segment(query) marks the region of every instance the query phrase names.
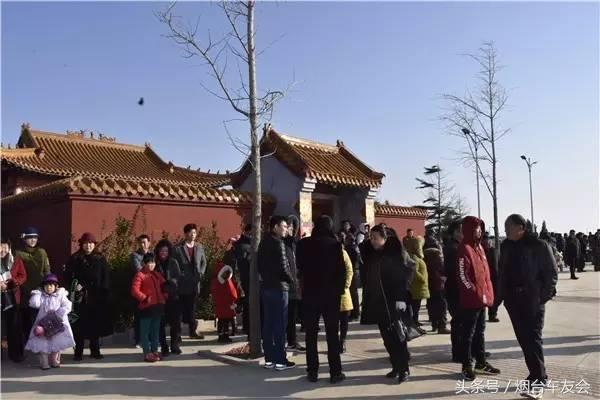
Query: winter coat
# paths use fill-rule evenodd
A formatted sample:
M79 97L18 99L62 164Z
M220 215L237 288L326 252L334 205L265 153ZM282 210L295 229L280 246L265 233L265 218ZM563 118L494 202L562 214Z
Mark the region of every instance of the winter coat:
M130 266L133 273L134 274L140 271L143 267L143 258L146 253L145 253L140 249L138 249L130 254L129 259ZM147 253L152 253L152 250Z
M270 234L266 234L260 244L258 252L258 269L261 280L261 288L268 289L279 289L285 291L289 291L289 285L294 282L289 270L289 264L285 247L284 241Z
M480 309L494 304L494 293L491 281L489 268L484 248L479 241L475 241L474 236L474 232L478 226L483 227L482 221L475 217L468 216L464 218L462 224L463 240L458 249L458 264L457 277L460 305L465 309Z
M167 294L167 304L178 300L178 290L179 280L181 276L181 270L178 263L176 259L172 257L168 257L165 261L160 261L157 257L155 271L159 272L165 280L165 291Z
M289 286L289 293L288 295L290 300L301 300L301 291L299 285L296 257L296 251L298 239L294 237L288 237L283 240L285 245L286 251L286 255L288 262L290 278L291 276L292 280Z
M236 241L233 247L236 260L237 267L240 275L241 285L246 295L248 295L249 290L250 274L250 265L252 252L251 245L251 238L247 236L243 235Z
M211 282L211 292L215 305L215 314L218 319L233 319L236 315L236 304L238 297L236 286L231 276L229 279L225 280L223 276L227 271L233 273L232 267L221 262L215 266L215 274Z
M110 269L105 257L100 252L93 252L87 256L81 249L69 257L63 277L66 287L71 288L74 279L84 288L81 292L76 293L76 299L73 309L80 316L73 328L76 332L80 331L82 336L86 338L107 336L113 333L113 329L110 310Z
M56 292L50 295L41 290L32 290L28 305L39 310L28 339L25 349L35 353L48 353L61 352L75 346L75 344L72 330L68 320L68 315L71 311L72 307L72 303L68 298L68 292L63 288L57 288ZM58 318L62 319L65 329L61 332L49 338L43 336L39 337L34 335L34 330L40 320L46 316L50 312L55 312Z
M495 303L500 304L503 300L506 307L523 307L531 311L537 311L541 306L555 296L556 292L557 274L555 260L549 245L545 242L527 234L525 237L518 241L506 240L502 243L499 264L499 270L498 297Z
M21 286L27 279L27 275L25 267L21 259L17 257L16 259L9 253L2 261L2 273L9 272L10 278L6 280L7 291L13 293L16 306L17 305L21 304Z
M342 249L343 256L345 268L345 275L344 292L341 298L340 312L345 312L350 311L354 309L350 292L350 287L352 283L353 275L353 268L351 260L348 254L345 249Z
M201 289L201 282L206 271L207 265L207 261L203 246L195 242L193 256L194 257L190 258L185 241L174 248L174 257L178 263L182 273L178 282L179 283L178 288L180 295L197 295Z
M401 243L395 238L389 237L383 249L376 251L368 241L364 241L365 245L361 250L363 255L365 276L364 280L365 284L363 291L363 304L361 318L361 324L390 323L387 309L389 309L392 320L400 319L400 313L396 309L395 302L400 301L407 303L410 301L409 287L414 270L414 263L403 249Z
M333 236L321 235L313 235L300 241L297 248L297 264L303 290L303 303L319 307L329 304L340 304L342 295L344 292L346 277L346 270L343 253L343 247Z
M410 287L410 292L412 300L427 299L430 297L427 266L424 260L423 248L424 240L420 235L415 237L405 237L403 241L406 247L406 250L415 263L416 267L415 274Z
M32 248L28 246L21 250L17 250L14 257L22 260L26 270L27 280L21 285L22 299L24 303L28 303L29 295L32 290L39 289L43 278L47 274L51 272L49 260L47 253L43 248L37 247Z
M444 260L442 251L436 247L424 249L424 260L427 267L429 288L430 292L443 292L444 290L446 279L446 273L444 267Z
M445 292L448 303L453 304L458 304L459 302L457 271L458 263L458 248L461 243L452 238L443 248L444 264L444 268L446 273Z
M131 294L138 302L138 309L143 310L157 309L164 308L168 297L164 290L164 285L166 281L162 274L156 270L151 271L148 267L144 267L140 272L136 273L132 282L131 289Z
M575 237L568 237L566 244L566 256L565 258L568 265L570 265L578 260L580 256L581 252L580 244L579 240Z

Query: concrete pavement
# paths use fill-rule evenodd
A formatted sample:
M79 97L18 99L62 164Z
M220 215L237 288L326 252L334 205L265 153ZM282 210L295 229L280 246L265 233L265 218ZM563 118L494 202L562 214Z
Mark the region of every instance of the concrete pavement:
M140 350L107 345L104 350L105 360L97 361L86 358L80 363L73 363L71 350L64 355L62 368L44 372L38 369L35 356L19 366L5 361L2 365L2 399L68 399L91 396L97 399L160 399L170 397L201 399L333 398L446 399L454 398L521 399L515 392L516 382L527 375L522 353L516 341L505 309L501 306L499 314L500 323L486 325L486 347L492 354L491 363L503 372L494 382L482 381L483 386L467 384L461 394L455 394L461 389L459 379L460 366L449 362L449 335L429 334L410 343L409 348L412 354L410 380L400 386L383 376L389 369L386 353L376 327L352 324L349 333L347 354L343 355L343 367L349 379L335 386L328 383L324 335L320 337L321 363L321 380L315 385L305 380L305 355L294 355L293 360L299 364L297 368L282 372L268 371L260 368L257 361L235 361L220 354L232 347L218 345L213 331L204 341L184 341L184 354L155 364L142 363ZM549 376L558 386L553 392L546 392L544 399L575 399L600 398L600 273L584 272L578 281L569 280L567 272L559 275L558 296L547 307L545 337L545 352Z

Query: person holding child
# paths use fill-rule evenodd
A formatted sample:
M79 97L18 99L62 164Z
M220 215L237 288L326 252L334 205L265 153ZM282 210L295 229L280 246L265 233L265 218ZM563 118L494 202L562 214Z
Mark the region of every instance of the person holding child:
M25 349L40 355L40 369L46 370L60 367L60 358L61 352L76 345L68 319L68 315L71 310L72 304L68 297L68 293L64 288L60 288L55 274L49 273L43 278L40 289L32 290L28 306L39 310L28 340Z
M153 363L162 360L158 353L159 339L161 320L164 314L165 305L168 297L165 286L166 281L162 274L156 270L156 262L153 254L145 254L142 261L143 267L134 277L131 288L131 294L138 302L138 307L140 311L140 340L144 355L144 361Z

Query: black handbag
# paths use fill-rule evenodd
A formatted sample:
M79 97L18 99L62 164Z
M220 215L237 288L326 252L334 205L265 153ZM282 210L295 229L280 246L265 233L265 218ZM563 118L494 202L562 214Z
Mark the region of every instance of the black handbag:
M385 293L382 282L380 276L380 284L382 292L384 299L385 306L388 317L389 324L386 328L387 331L397 337L401 341L399 342L404 342L412 339L408 339L408 333L406 327L404 323L401 319L392 318L392 317L387 300L385 296Z
M44 330L44 335L48 338L52 337L57 334L63 332L65 328L63 321L57 315L54 311L50 311L42 318L38 321L37 325L41 326Z
M415 323L410 312L401 312L401 319L403 323L406 330L407 341L411 341L423 335L423 333L417 329L416 323Z

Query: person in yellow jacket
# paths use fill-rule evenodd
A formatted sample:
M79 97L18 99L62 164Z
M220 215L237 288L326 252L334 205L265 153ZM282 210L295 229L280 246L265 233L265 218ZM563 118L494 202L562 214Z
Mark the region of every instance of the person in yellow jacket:
M423 251L424 239L420 236L416 236L414 237L406 237L404 240L406 250L416 264L415 275L410 287L410 292L412 300L411 304L413 316L413 318L417 326L422 326L418 321L420 307L422 299L428 299L430 295L428 284L428 274Z
M353 277L353 269L351 260L347 252L344 247L342 250L345 268L345 277L344 292L341 298L340 311L340 353L344 353L346 350L346 345L345 345L349 322L350 313L354 309L350 292L350 288ZM340 232L340 239L345 248L347 236L344 232Z

